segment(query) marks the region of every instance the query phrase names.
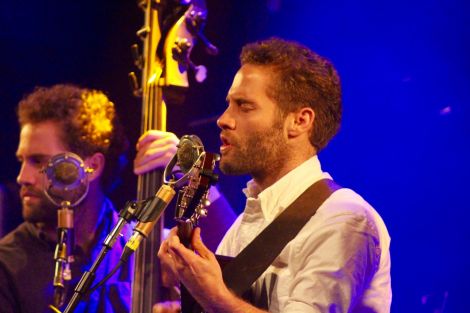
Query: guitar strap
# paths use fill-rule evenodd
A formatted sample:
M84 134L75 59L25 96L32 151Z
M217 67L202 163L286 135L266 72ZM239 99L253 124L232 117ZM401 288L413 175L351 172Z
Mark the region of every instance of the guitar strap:
M311 186L305 191L272 222L244 249L233 259L223 267L223 277L226 284L236 295L241 296L245 294L256 280L269 266L281 252L288 242L292 240L300 231L307 222L316 212L321 205L332 193L341 188L340 186L330 179L323 179L311 185Z

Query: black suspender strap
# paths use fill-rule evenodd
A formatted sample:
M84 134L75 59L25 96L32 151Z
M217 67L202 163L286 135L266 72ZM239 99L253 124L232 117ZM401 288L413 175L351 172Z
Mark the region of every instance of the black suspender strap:
M286 245L290 241L296 236L325 200L335 191L342 188L330 179L322 179L312 185L305 191L271 223L244 249L231 261L223 268L223 277L226 284L236 295L240 296L247 292L256 279L263 273L281 252Z

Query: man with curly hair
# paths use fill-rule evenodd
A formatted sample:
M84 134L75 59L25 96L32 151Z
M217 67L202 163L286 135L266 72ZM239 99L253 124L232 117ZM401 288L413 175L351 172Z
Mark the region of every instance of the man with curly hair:
M310 186L323 179L331 179L330 175L323 171L317 155L328 143L340 127L342 107L340 81L336 71L329 61L299 43L274 38L244 46L241 55L241 67L236 74L227 95L227 107L217 122L221 132L221 169L224 173L237 175L249 174L252 178L244 192L247 198L245 209L227 233L217 251L221 255L235 257L264 229ZM332 193L251 287L252 303L247 302L233 293L223 280L222 271L215 257L200 239L200 229L195 230L192 240L194 251L181 244L174 228L162 245L158 254L165 269L167 285L179 279L206 312L303 312L355 312L370 312L385 313L390 311L391 297L389 236L384 223L376 211L362 198L351 189L341 188Z
M104 93L71 85L56 85L49 88L38 88L21 100L18 107L18 116L21 129L19 143L16 154L21 166L17 181L20 186L20 193L24 223L0 240L0 311L5 313L16 312L26 313L53 312L49 305L53 305L54 250L57 242L57 206L47 199L43 191L46 183L43 169L51 157L64 152L72 152L80 156L92 171L88 176L89 186L88 194L74 209L74 220L76 248L73 253L75 261L71 263L72 279L69 284L67 302L84 270L88 270L92 262L96 257L106 236L117 222L117 213L105 193L106 186L112 181L121 156L128 146L115 113L114 105ZM75 312L128 312L132 273L131 264L127 264L98 291L91 294L89 298L79 304ZM96 282L103 278L117 262L126 238L120 238L102 264L96 276ZM130 228L123 233L129 234Z
M40 313L53 311L50 307L53 303L54 253L57 240L57 206L50 201L44 193L46 183L44 169L51 157L66 152L73 152L83 159L86 167L93 170L88 174L89 188L86 196L74 209L75 248L74 255L75 261L71 263L72 279L68 284L68 293L65 304L69 301L72 292L83 272L88 269L97 257L105 238L117 222L117 213L106 194L117 178L128 143L124 135L113 104L103 92L64 84L45 88L38 88L21 100L18 107L18 118L21 129L19 144L16 154L21 166L17 179L19 185L24 223L0 240L0 313ZM123 267L100 288L81 301L73 312L129 312L133 266L130 262ZM134 162L134 173L140 175L166 165L176 151L179 140L174 133L151 130L142 135L136 146L137 152ZM209 197L217 208L202 224L211 225L206 242L214 249L235 217L226 200L214 188ZM117 264L123 248L132 230L126 228L99 268L94 283L101 280Z

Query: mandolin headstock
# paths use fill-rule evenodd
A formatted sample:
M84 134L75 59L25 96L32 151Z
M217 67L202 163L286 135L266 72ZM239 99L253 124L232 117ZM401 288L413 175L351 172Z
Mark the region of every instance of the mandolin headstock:
M191 170L189 174L188 184L179 191L175 214L175 219L178 225L178 234L182 243L189 248L191 236L193 230L197 225L200 218L208 215L207 207L210 203L208 199L208 193L211 185L214 185L218 179L218 175L214 171L216 163L220 158L218 154L206 152L203 152Z

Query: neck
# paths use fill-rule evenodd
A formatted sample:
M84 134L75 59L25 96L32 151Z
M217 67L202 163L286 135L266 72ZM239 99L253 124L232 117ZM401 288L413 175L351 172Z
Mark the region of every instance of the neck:
M74 219L73 224L74 228L75 244L81 247L86 252L88 252L95 239L95 235L97 234L98 220L105 198L103 192L99 189L90 188L88 195L85 198L80 204L72 209L73 211ZM35 226L45 235L47 239L54 242L57 241L57 219L52 223L35 223Z
M316 155L315 151L311 149L305 149L304 153L291 153L285 157L282 161L267 167L261 172L252 174L252 177L256 184L260 187L260 191L262 191L274 184L288 173L296 168L310 158ZM293 149L289 149L289 151L300 151Z
M99 219L104 201L105 201L105 197L100 188L90 188L89 193L80 205L75 209L74 216L75 239L75 243L79 246L87 253L91 247L96 237Z

